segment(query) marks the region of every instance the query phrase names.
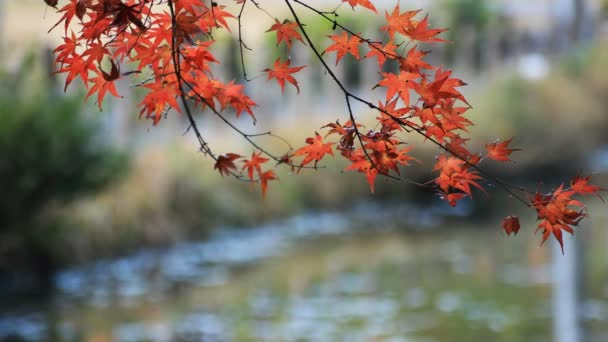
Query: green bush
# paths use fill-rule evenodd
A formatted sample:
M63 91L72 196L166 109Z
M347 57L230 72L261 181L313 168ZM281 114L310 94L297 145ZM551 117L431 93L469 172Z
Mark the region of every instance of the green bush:
M16 74L2 72L0 76L0 156L0 188L3 192L0 201L0 271L19 269L38 268L45 272L52 272L54 264L52 249L62 247L53 242L63 233L59 225L55 224L48 213L52 207L63 204L77 196L100 188L121 173L125 165L125 156L98 142L99 121L82 113L82 101L80 96L71 97L52 94L46 73L42 71L36 58L31 55Z

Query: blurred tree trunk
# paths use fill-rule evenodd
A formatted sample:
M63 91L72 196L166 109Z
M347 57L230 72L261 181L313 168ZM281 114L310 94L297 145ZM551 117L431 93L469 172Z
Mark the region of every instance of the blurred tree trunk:
M583 29L585 17L586 8L585 4L586 0L573 0L573 17L571 30L570 35L571 33L571 39L572 43L576 44L580 41Z
M583 267L582 262L584 247L581 243L582 240L579 234L578 238L570 238L564 239L564 247L566 251L565 254L557 243L552 243L553 257L553 293L552 297L553 301L553 341L558 342L580 342L585 341L580 316L583 296L582 291Z
M4 0L0 0L0 56L2 56L3 50L3 32L5 31L4 28Z

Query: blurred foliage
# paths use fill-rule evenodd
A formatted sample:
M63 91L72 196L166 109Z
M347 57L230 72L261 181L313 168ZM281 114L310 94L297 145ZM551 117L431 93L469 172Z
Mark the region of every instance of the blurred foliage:
M479 100L473 99L476 108L472 111L472 119L480 128L476 132L485 132L477 140L486 141L501 137L515 136L514 144L525 149L516 156L517 163L516 169L527 172L527 176L539 178L541 174L557 177L563 177L565 173L571 175L588 165L591 153L607 143L608 115L605 110L608 106L608 46L603 43L595 46L581 49L554 64L548 77L540 80L530 80L513 73L488 87L487 91L480 93Z
M15 73L2 72L0 78L0 117L2 121L0 128L0 186L4 194L0 198L0 270L24 267L38 267L49 273L55 264L54 250L63 248L57 242L64 232L54 221L50 212L52 208L75 198L81 194L99 189L118 176L125 168L125 156L96 141L100 126L97 120L82 113L82 96L69 97L52 94L52 87L45 71L34 54L30 54Z
M298 175L287 168L276 170L281 182L270 185L266 200L261 200L259 185L237 181L231 177L221 177L213 168L213 161L193 152L196 148L189 144L178 143L168 146L156 146L140 152L132 163L132 169L124 180L97 194L80 199L64 211L65 220L70 221L74 232L71 239L64 241L65 251L80 260L92 259L100 254L110 256L144 245L161 245L173 242L204 238L211 230L235 227L251 227L275 219L286 217L309 210L319 210L328 211L352 208L355 203L371 196L365 178L355 173L340 173L346 165L339 165L332 160L323 164L324 168L317 171L304 170ZM374 196L374 200L381 200L398 193L402 199L408 195L408 187L401 183L392 188L383 186ZM399 193L393 189L398 187Z
M445 46L446 51L445 53L446 63L453 65L455 58L456 51L459 47L463 36L475 33L474 39L473 64L479 71L482 65L482 53L487 39L486 34L493 15L496 15L489 7L488 1L484 0L443 0L441 7L445 10L446 22L445 26L449 28L447 35L447 39L453 43Z

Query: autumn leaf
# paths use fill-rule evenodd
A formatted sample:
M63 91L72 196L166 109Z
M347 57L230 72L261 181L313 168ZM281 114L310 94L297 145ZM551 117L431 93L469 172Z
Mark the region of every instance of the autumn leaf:
M261 157L262 153L261 151L257 153L255 152L252 153L251 159L248 160L246 159L242 161L244 165L241 170L247 170L247 174L250 180L254 181L254 171L257 171L258 175L262 174L261 169L261 164L265 163L270 159Z
M391 100L397 93L407 107L410 103L409 101L410 99L409 90L414 87L412 80L413 81L421 76L418 74L406 72L400 72L398 76L392 73L382 73L383 78L377 85L387 88L386 97L386 101Z
M58 0L44 0L47 5L51 7L56 8L57 4L58 4Z
M300 169L308 164L313 161L316 168L317 162L321 160L327 153L333 156L333 152L331 146L335 143L324 143L322 136L315 132L315 138L310 137L306 139L307 146L302 147L294 152L293 156L298 156L305 155L305 156L300 165Z
M284 154L279 158L278 159L276 166L283 164L289 166L291 170L291 172L293 172L295 168L291 159L291 154L290 156L289 152Z
M227 30L225 31L231 32L230 27L225 19L236 18L233 14L229 12L224 10L227 6L218 5L217 2L213 2L211 8L207 9L203 13L200 17L199 25L200 29L204 32L211 33L212 29L216 29L223 28ZM199 5L202 1L198 0Z
M450 77L452 72L449 70L444 70L440 68L436 70L434 79L431 83L427 78L423 78L419 83L413 83L413 89L420 95L420 99L424 102L424 107L431 108L436 106L439 101L447 99L457 99L462 101L467 104L466 100L456 88L462 86L467 85L461 79Z
M442 126L445 131L451 131L459 129L460 130L467 131L467 127L473 124L473 123L462 115L471 108L469 107L455 107L455 100L450 98L444 100L439 103L440 107L436 109L437 113L442 115L441 122Z
M63 15L60 19L49 31L49 32L53 30L58 25L63 22L65 27L65 32L67 33L68 28L75 15L78 19L82 19L84 15L86 9L85 4L83 0L71 0L65 6L58 10L58 13L63 13ZM58 1L52 1L51 3L56 3Z
M101 72L104 78L107 82L109 82L117 80L120 76L120 68L118 64L114 63L114 61L110 59L111 67L110 73L106 73L105 71L101 69L101 66L99 69Z
M80 44L78 40L73 31L71 33L71 37L63 37L64 44L59 45L55 50L54 48L53 53L57 53L56 61L61 64L65 61L75 58L77 54L76 49Z
M86 95L86 98L88 98L95 93L98 93L97 100L98 106L101 112L102 108L102 104L106 93L108 92L116 97L121 97L118 93L114 83L115 79L118 78L117 74L117 70L113 63L113 67L111 73L109 74L99 69L95 69L97 76L88 80L93 84L93 85Z
M375 7L371 2L370 0L342 0L343 4L344 2L348 2L353 8L358 5L366 8L376 13L377 13L377 11Z
M152 119L154 126L171 113L186 114L194 128L197 122L190 115L209 110L253 145L255 150L249 160L233 153L218 155L214 167L223 176L228 174L258 182L265 198L269 182L278 179L274 170L263 171L263 165L272 159L294 170L293 156L301 159L298 171L314 162L314 166L328 154L333 155L333 144L348 163L344 170L364 174L373 193L377 175L400 178L403 167L416 160L410 154L410 134L419 134L425 141L430 140L444 151L432 169L439 175L420 186L432 188L451 206L472 195L474 187L483 190L481 174L515 192L528 190L497 181L479 165L484 158L507 162L515 149L509 146L512 139L486 144L485 153L473 153L467 148L469 127L474 123L464 116L471 107L458 88L466 84L449 70L424 61L429 52L418 48L416 41L427 43L446 42L439 36L445 29L429 27L429 15L417 20L420 10L401 11L398 0L392 12L386 11L381 37L375 39L337 27L338 12L323 12L304 4L318 15L333 22L333 26L319 27L332 41L319 57L323 63L313 64L323 72L332 73L322 59L325 53L336 53L336 65L350 53L358 62L363 58L375 58L372 68L381 75L377 85L385 88L385 94L351 93L338 76L332 75L327 80L336 83L346 98L349 120L343 124L334 118L326 127L329 132L323 137L317 133L306 140L306 145L294 151L286 140L290 150L281 157L260 152L261 142L256 137L269 134L247 134L226 112L235 113L237 119L245 112L255 120L254 109L257 105L247 92L255 83L247 85L221 77L226 75L220 71L228 59L215 57L213 46L216 38L230 34L229 18L238 19L240 56L245 69L247 54L252 53L241 38L243 30L253 30L256 26L240 25L247 1L237 0L229 2L242 5L225 7L219 3L196 0L157 1L141 0L43 0L61 18L51 29L65 25L63 41L53 50L59 73L65 76L65 89L79 77L87 90L86 98L96 95L99 109L107 93L117 97L116 80L138 73L143 77L132 77L129 82L143 91L139 117ZM576 225L586 216L586 207L576 198L589 195L597 195L605 189L590 183L590 176L577 176L548 194L530 191L529 204L536 212L543 243L552 235L562 245L564 231L572 234ZM276 19L267 31L276 33L276 43L289 49L298 41L308 48L303 38L308 30L294 13L294 21ZM295 75L306 66L290 66L291 60L278 58L271 68L264 69L269 81L275 78L284 94L286 82L301 92ZM520 228L518 217L508 216L501 225L507 234L516 234ZM353 8L364 7L378 15L372 0L340 0ZM370 109L365 128L357 117ZM397 72L385 67L388 59L399 66ZM272 16L254 2L250 8ZM135 65L135 71L120 72L125 65ZM202 142L201 148L213 156L208 146ZM284 53L277 48L271 55ZM326 142L329 136L337 142ZM416 102L410 99L416 93Z
M370 50L365 57L368 58L376 57L378 64L379 68L383 68L382 67L387 59L387 58L394 59L397 55L396 49L399 47L394 44L390 42L383 44L379 42L372 42L368 44Z
M169 107L174 109L179 112L182 112L177 101L178 91L176 83L169 83L153 82L155 83L148 84L144 86L148 91L138 106L142 108L140 112L140 117L144 115L147 118L153 119L153 124L156 125L160 122L163 114Z
M282 23L275 19L275 22L270 28L267 32L276 31L277 39L277 45L284 41L286 42L288 49L290 49L292 45L292 40L296 39L304 43L304 42L301 36L297 31L298 27L297 23L286 20Z
M507 216L503 221L502 226L507 235L513 234L516 235L520 229L520 225L519 218L515 216Z
M467 196L466 194L462 193L455 192L455 193L442 194L441 196L444 200L448 202L448 204L452 207L456 207L458 201L461 200Z
M424 61L423 58L431 51L424 51L418 50L416 46L415 46L409 50L405 58L401 58L399 61L400 65L400 70L415 73L421 73L423 69L436 69L432 65Z
M359 50L359 44L361 43L361 39L356 36L349 37L348 33L346 31L342 31L341 35L333 35L327 36L335 42L327 48L324 52L325 53L333 51L336 51L336 66L342 58L348 53L354 56L357 60L360 59Z
M465 195L471 196L472 194L471 187L475 187L483 191L484 190L479 183L482 178L480 175L461 159L456 157L448 157L443 154L438 157L433 170L440 172L439 176L435 179L435 183L439 186L441 193L448 195L448 194L461 192ZM450 200L447 198L451 205L455 199ZM465 197L461 196L458 199Z
M240 84L236 84L232 81L222 85L215 94L215 97L218 101L223 111L228 104L235 110L237 118L239 118L242 112L247 112L255 122L256 118L251 108L257 105L251 98L245 95L244 86Z
M574 190L565 190L562 183L556 190L546 195L542 195L538 189L536 194L530 198L532 205L537 212L537 217L540 222L536 230L541 230L543 234L541 244L545 242L549 237L551 233L560 244L563 254L563 249L562 230L571 234L575 233L572 228L577 225L586 214L583 211L584 205L579 201L571 197L577 193Z
M241 158L241 156L237 154L231 153L226 153L228 154L218 156L218 157L214 166L214 169L219 171L222 176L229 175L231 171L235 171L238 169L234 163L235 160Z
M512 142L512 138L509 139L502 142L495 142L487 144L486 145L487 156L494 160L506 162L511 160L509 157L512 152L516 151L520 151L520 149L512 149L507 146Z
M594 185L588 183L591 178L591 176L584 177L577 174L571 181L571 190L581 195L596 194L604 203L604 199L598 194L599 191L603 191L604 189L598 186Z
M385 17L387 24L380 29L386 31L389 35L390 39L393 40L396 33L401 33L399 34L405 35L405 29L411 26L413 17L421 11L419 10L411 11L407 11L401 14L399 4L398 2L393 11L390 15L386 12Z
M337 149L341 151L342 155L346 156L350 155L353 149L354 142L355 136L356 131L355 126L351 120L348 120L344 125L340 124L338 120L334 123L330 123L322 127L323 128L327 127L331 128L325 136L326 137L332 134L336 134L341 136L340 140L340 144L338 145ZM360 124L356 124L356 127L360 127Z
M351 155L351 164L343 170L348 171L355 170L361 173L365 174L367 180L372 194L375 192L375 181L378 171L371 163L361 150L358 150L359 153Z
M274 172L273 170L269 170L260 174L260 178L259 176L261 186L262 194L263 199L265 199L266 194L268 185L268 182L273 180L277 180L278 178Z
M289 59L282 63L278 57L274 64L273 69L265 69L264 71L268 73L268 80L269 80L275 77L281 88L282 92L284 92L285 82L286 81L292 84L296 87L298 94L300 90L297 82L295 78L291 75L298 72L306 66L293 67L289 67L291 59Z
M428 14L423 20L414 25L410 25L404 30L404 34L414 40L422 42L445 42L447 41L436 37L435 36L447 30L445 29L428 29Z

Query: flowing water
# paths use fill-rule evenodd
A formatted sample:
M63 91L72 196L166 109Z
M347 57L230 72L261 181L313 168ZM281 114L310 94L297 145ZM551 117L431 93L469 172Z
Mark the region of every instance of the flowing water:
M127 342L214 341L552 341L552 271L550 246L538 247L538 237L523 231L516 237L506 237L499 227L461 227L453 221L438 221L433 214L402 210L399 219L387 219L381 211L359 212L347 214L302 215L276 224L244 230L223 231L202 242L184 243L165 250L144 250L129 256L64 270L56 278L56 291L48 300L24 300L20 306L3 307L0 316L0 341L122 341ZM606 234L596 226L606 226L606 217L592 221L595 237L587 239L581 316L583 327L591 341L608 341L608 258L605 249ZM408 222L410 228L388 222Z

